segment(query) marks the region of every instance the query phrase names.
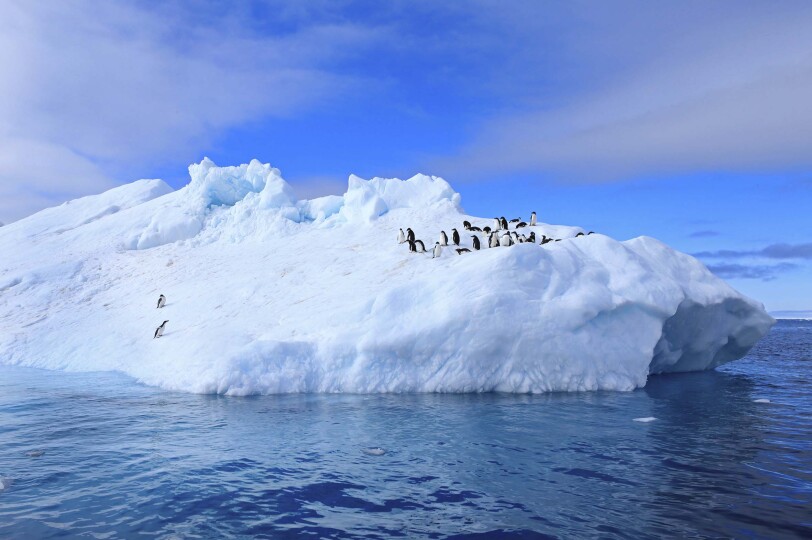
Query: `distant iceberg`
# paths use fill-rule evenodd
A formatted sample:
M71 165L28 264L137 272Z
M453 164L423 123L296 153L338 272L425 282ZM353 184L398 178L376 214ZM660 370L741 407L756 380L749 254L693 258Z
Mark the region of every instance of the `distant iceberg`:
M175 192L161 180L143 180L43 211L0 228L0 363L66 370L117 370L153 386L192 392L235 394L306 392L530 392L634 389L643 386L651 373L710 369L743 356L775 323L760 304L738 293L695 259L646 236L620 242L601 234L576 237L581 228L540 223L521 231L563 239L544 245L526 243L479 251L458 256L449 246L436 261L430 254L415 254L396 242L399 228L411 227L430 250L442 231L460 230L463 246L471 248L470 233L462 228L463 219L483 228L494 220L464 214L460 196L443 178L421 175L406 180L350 177L346 194L300 201L277 169L257 161L237 167L218 167L208 158L190 167L191 183ZM169 320L163 338L151 339L161 321ZM167 306L157 311L155 304L160 293L167 295Z

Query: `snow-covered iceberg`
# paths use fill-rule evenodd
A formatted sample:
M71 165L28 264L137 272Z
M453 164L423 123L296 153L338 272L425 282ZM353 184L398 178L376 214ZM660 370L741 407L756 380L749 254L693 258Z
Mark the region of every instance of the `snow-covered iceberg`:
M541 224L524 230L564 240L543 245L526 243L463 254L446 248L439 259L411 252L396 241L398 229L409 227L431 248L442 230L461 229L464 219L476 226L492 225L492 219L464 215L459 195L441 178L419 175L407 180L351 177L346 195L299 201L278 170L255 161L238 167L218 167L208 159L190 167L191 183L176 192L160 180L143 180L43 211L0 229L0 362L53 369L122 371L148 384L185 391L237 394L292 392L419 392L628 390L643 386L651 373L710 369L743 356L775 323L761 305L735 291L695 259L646 236L620 242L600 234L575 237L581 228ZM152 339L153 331L164 320L169 320L163 338ZM165 308L155 309L161 292L169 299ZM470 246L470 236L463 233L463 245Z

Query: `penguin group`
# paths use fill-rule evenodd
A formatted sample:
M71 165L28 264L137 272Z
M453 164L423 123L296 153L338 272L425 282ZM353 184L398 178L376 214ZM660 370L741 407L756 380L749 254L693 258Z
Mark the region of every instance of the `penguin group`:
M164 320L162 324L157 327L154 333L153 339L160 338L163 334L166 324L170 321ZM162 293L157 302L157 309L163 308L166 304L166 298Z
M461 238L460 233L456 228L452 228L450 238L444 229L440 231L440 239L436 241L432 250L432 259L441 257L442 250L450 245L454 246L454 251L459 255L481 250L484 246L489 248L502 247L507 247L523 243L537 243L538 239L535 231L524 234L517 232L521 229L537 226L537 215L535 211L531 213L529 221L525 221L520 218L515 218L508 221L504 216L493 218L492 226L475 226L465 219L462 229L471 233L471 248L460 246ZM417 253L426 253L424 241L416 239L414 231L408 227L405 232L401 227L398 234L398 244L406 243L410 252ZM539 245L544 245L551 242L561 241L561 238L552 238L542 234ZM575 237L595 234L591 231L587 233L579 232Z

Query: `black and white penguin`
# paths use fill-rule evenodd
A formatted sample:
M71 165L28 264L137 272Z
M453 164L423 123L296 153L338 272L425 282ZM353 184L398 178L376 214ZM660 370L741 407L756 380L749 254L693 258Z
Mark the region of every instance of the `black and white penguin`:
M587 235L591 235L594 234L594 231L589 231L587 234Z
M448 246L448 237L445 231L441 231L441 236L440 245L444 246Z
M474 250L480 250L481 246L479 237L475 235L472 235L472 243Z
M415 240L414 244L415 243L417 250L418 253L425 253L426 251L424 243L420 240Z
M499 245L503 247L507 247L513 245L513 241L511 237L510 233L504 233L506 234L502 235L499 241Z
M501 228L501 222L499 218L494 218L494 226L493 230L496 231L500 230Z
M525 222L521 221L522 222L517 223L516 228L517 229L526 227L529 225Z
M518 223L522 221L521 218L515 218L509 221L511 222L508 222L512 224L514 223Z
M489 247L491 248L498 247L499 245L499 241L497 233L494 231L490 233L489 240Z
M414 242L415 238L415 234L412 230L411 228L407 228L407 241Z
M417 251L415 242L412 240L407 240L410 253L411 252L412 252L416 253Z
M468 229L470 231L478 232L482 232L482 230L481 228L476 226L473 226Z
M165 328L166 322L167 324L168 320L165 320L155 331L153 339L158 338L162 336Z
M460 242L460 236L457 230L456 229L452 229L452 240L454 244L458 246Z
M436 242L434 247L433 250L433 254L432 258L436 258L439 257L442 251L442 246L440 242Z
M537 222L537 218L536 213L534 210L532 213L531 211L530 226L536 226Z
M166 302L166 298L162 293L159 297L157 304L157 308L159 308L159 309L165 306Z
M500 223L501 229L508 230L509 228L508 223L505 217L501 217L500 219Z
M454 251L456 251L458 255L462 255L461 254L470 252L471 251L467 248L458 248Z
M406 240L406 238L404 232L402 228L399 229L398 238L398 244L401 244L405 242Z
M510 232L513 243L519 243L519 234L514 231Z
M536 239L535 233L533 230L528 237L528 242L530 242L535 243Z
M462 222L465 230L470 230L471 228L471 223L466 220Z
M581 236L585 236L586 235L582 232L580 232L575 235L576 238Z
M482 231L486 234L488 235L490 234L492 230L490 227L486 226L487 227L483 227Z

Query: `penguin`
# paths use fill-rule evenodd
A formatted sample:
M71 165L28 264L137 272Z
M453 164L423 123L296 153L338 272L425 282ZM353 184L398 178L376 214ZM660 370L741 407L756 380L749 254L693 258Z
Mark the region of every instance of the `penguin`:
M522 221L518 223L517 222L516 229L523 228L528 226L526 222Z
M479 237L475 235L472 235L473 242L473 246L474 250L480 250L481 246Z
M445 231L441 231L441 238L440 245L444 246L448 246L448 237Z
M412 240L408 240L409 251L415 253L417 252L415 242Z
M420 240L416 240L414 243L417 249L418 246L420 248L415 251L419 253L424 253L426 252L424 243Z
M442 246L440 242L436 242L434 247L433 250L433 254L432 258L438 258L440 255L442 251Z
M406 240L404 232L402 228L399 229L398 238L398 244L401 244L405 242Z
M161 308L165 306L166 302L166 298L162 293L159 297L157 304L157 308Z
M535 243L536 240L535 231L532 231L528 237L528 242Z
M454 250L456 251L458 255L462 255L463 253L467 253L471 251L467 248L458 248Z
M470 230L471 228L471 223L466 220L467 221L463 221L463 225L465 230Z
M489 235L490 234L492 230L490 227L486 226L487 227L483 227L482 231L487 235Z
M534 210L532 213L531 211L530 226L536 226L537 222L537 218L536 213Z
M414 242L415 238L415 235L411 228L407 228L407 240L413 242Z
M489 247L493 248L499 246L499 241L497 233L495 231L490 233L489 240Z
M470 231L478 232L482 232L482 230L481 228L476 226L473 226L468 229Z
M575 235L576 238L580 236L584 236L586 235L582 232L580 232Z
M452 229L452 237L453 243L458 246L459 246L460 241L460 237L458 232L456 229Z
M505 233L505 234L501 236L499 245L505 247L513 245L513 241L510 234L509 233Z
M512 224L514 223L518 223L522 221L521 218L515 218L509 221L511 222L508 222Z
M165 320L155 331L153 339L158 338L162 336L165 328L165 326L168 321L169 320Z
M500 221L501 229L508 230L509 228L506 218L502 217L501 216Z
M513 242L514 243L519 243L519 234L514 231L513 231L509 234L511 234L511 238Z
M594 234L594 231L589 231L587 234L587 235L591 235Z
M493 230L496 231L500 230L501 228L501 222L499 218L494 218L494 226Z

